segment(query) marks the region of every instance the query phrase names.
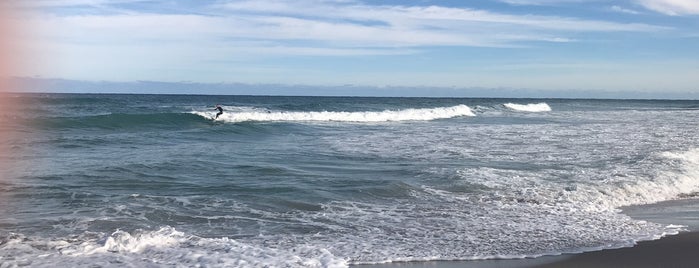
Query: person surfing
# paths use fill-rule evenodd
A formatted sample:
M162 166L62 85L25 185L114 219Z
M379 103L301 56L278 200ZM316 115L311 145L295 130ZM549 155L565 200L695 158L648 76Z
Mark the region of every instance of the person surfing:
M216 120L222 113L223 115L223 110L221 106L218 104L217 103L215 110L218 110L218 112L215 116L214 120Z

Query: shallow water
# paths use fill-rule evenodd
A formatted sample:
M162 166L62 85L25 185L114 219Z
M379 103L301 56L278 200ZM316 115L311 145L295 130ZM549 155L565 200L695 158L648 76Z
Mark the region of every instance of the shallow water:
M19 162L0 183L0 194L7 203L0 210L0 262L11 265L54 266L83 266L91 264L106 266L329 266L396 261L519 258L621 246L684 229L677 223L638 220L621 213L621 207L683 198L699 191L699 138L696 134L699 105L698 101L377 98L148 95L98 95L36 94L21 96L35 112L18 111L4 117L25 119L6 131L21 133L5 144L15 152L2 161ZM226 112L216 121L211 120L215 103L221 103Z

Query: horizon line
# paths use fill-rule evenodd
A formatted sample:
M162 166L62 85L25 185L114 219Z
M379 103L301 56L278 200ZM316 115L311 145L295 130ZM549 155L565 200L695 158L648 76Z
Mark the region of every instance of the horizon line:
M335 85L287 84L275 83L209 82L182 81L176 82L151 80L113 81L102 80L96 81L59 78L27 77L14 76L10 78L21 90L15 93L93 94L132 94L155 95L255 96L328 97L375 97L418 98L505 98L528 99L603 99L644 100L699 100L699 91L680 90L659 92L648 90L643 91L590 89L544 89L497 87L420 86L382 85L383 86L349 84ZM209 88L204 89L187 87L193 85ZM137 84L158 84L158 87L143 85ZM123 86L134 86L128 89ZM96 84L103 88L95 88Z

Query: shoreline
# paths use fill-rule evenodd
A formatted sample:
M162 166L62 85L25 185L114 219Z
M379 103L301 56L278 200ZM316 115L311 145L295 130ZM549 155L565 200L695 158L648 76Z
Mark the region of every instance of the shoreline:
M459 261L400 262L368 265L351 265L351 267L366 268L508 268L598 268L625 267L632 268L697 267L699 263L699 199L692 198L688 199L672 200L652 204L633 206L621 208L624 214L639 220L645 220L662 224L680 224L685 225L687 230L674 235L667 235L655 240L641 241L630 247L604 249L579 253L574 253L532 258Z
M699 232L683 232L676 235L671 235L655 240L640 242L632 247L605 250L581 253L572 255L562 260L542 265L533 266L539 268L578 267L637 267L641 268L660 267L696 267L699 262Z
M595 267L604 268L617 268L621 267L638 268L649 268L674 267L683 268L696 267L699 262L699 232L682 232L675 235L668 235L656 240L642 241L631 247L608 249L572 254L565 254L554 256L544 256L535 258L490 260L460 261L437 261L392 263L369 265L352 265L352 267L365 268L423 268L427 267L438 268L570 268L591 268Z

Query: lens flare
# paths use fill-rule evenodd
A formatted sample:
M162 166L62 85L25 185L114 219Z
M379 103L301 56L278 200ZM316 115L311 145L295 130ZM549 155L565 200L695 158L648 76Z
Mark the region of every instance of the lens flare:
M17 146L16 139L19 138L17 128L20 121L14 113L21 104L21 98L17 95L21 90L11 77L18 75L18 69L22 67L23 60L20 52L22 48L17 39L22 32L21 26L18 19L15 0L4 0L0 5L0 207L8 203L5 197L3 186L11 175L11 170L18 167L20 163L14 159L16 159L21 146Z

